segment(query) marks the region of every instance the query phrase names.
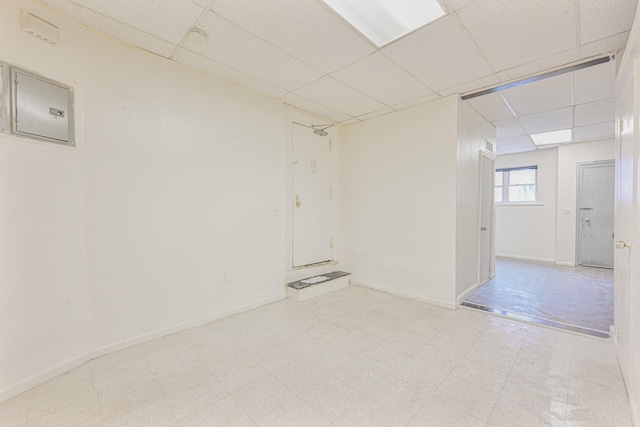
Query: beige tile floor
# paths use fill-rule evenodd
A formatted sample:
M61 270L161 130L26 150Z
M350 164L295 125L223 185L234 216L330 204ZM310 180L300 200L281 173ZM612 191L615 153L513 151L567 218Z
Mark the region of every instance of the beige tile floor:
M469 309L449 310L351 285L352 287L302 303L285 300L99 358L0 404L0 426L403 426L603 426L631 427L627 400L611 341L581 336L505 319Z

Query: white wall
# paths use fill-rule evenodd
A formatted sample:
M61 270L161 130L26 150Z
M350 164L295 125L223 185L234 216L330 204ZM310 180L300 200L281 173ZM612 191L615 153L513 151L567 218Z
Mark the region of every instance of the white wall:
M552 149L498 156L496 162L496 168L502 168L538 165L538 187L539 205L496 205L496 255L552 262L565 265L575 265L576 219L576 193L577 163L610 160L614 158L614 140L603 140L562 146ZM566 208L571 213L566 214Z
M456 166L456 148L457 96L447 98L345 127L341 133L344 146L344 183L346 254L354 281L417 298L447 305L455 304Z
M608 160L615 160L615 140L605 140L562 146L558 148L558 203L556 249L556 262L560 264L575 265L576 261L576 237L577 175L577 167L578 163ZM569 216L564 213L565 209L569 209Z
M496 169L505 168L531 166L538 166L538 203L530 205L500 205L496 204L496 255L533 260L554 262L556 254L556 231L558 159L557 148L536 151L498 156L496 160Z
M480 192L480 152L485 149L487 140L495 146L496 129L465 102L459 100L457 135L458 146L457 155L457 181L456 236L456 295L457 299L474 289L478 284L479 235L480 231L479 214Z
M76 87L77 148L27 142L0 135L0 189L3 193L0 208L0 349L0 399L36 383L101 349L112 349L201 318L207 318L283 297L284 234L283 213L284 113L280 102L253 93L142 51L122 45L78 25L36 1L7 0L0 3L0 59L27 68ZM61 27L61 45L55 48L19 30L19 11L24 7ZM220 284L220 270L228 270L230 282ZM279 216L270 216L273 205L279 206Z

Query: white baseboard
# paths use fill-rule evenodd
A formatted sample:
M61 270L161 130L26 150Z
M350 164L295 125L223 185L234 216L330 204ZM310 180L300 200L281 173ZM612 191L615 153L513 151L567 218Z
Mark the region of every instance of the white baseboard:
M564 262L556 261L556 265L565 266L575 267L576 266L575 263Z
M470 287L460 295L458 296L457 301L457 305L459 306L462 301L471 294L477 290L480 286L480 285L476 283Z
M635 401L631 399L630 398L629 402L633 427L640 427L640 416L639 409Z
M556 259L552 259L533 257L516 255L502 254L497 254L494 256L498 257L516 259L520 260L535 261L541 262L556 263Z
M376 290L394 295L409 298L415 300L450 309L457 309L457 304L450 303L443 301L434 299L426 298L421 296L406 292L380 286L357 280L351 279L349 280L349 284L359 286Z
M253 309L268 304L285 299L287 294L283 293L278 295L264 299L229 310L212 314L155 331L130 338L105 346L94 349L86 353L63 362L27 378L0 391L0 402L7 400L74 368L75 368L92 359L130 347L139 344L184 330L211 322L232 315Z

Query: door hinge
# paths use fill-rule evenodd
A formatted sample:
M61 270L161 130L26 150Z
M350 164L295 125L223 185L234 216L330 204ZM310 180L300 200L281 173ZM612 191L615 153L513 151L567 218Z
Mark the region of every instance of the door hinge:
M621 119L619 123L619 131L621 134L624 130L624 120Z
M332 235L330 238L330 248L334 248L334 240Z

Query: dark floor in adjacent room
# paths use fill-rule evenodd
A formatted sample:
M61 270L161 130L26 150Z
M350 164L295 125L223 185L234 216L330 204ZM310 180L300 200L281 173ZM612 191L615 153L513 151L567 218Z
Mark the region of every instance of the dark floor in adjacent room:
M496 258L496 277L482 286L464 301L495 309L548 321L571 325L608 333L613 321L613 270L604 268L559 266L554 264L505 258Z

